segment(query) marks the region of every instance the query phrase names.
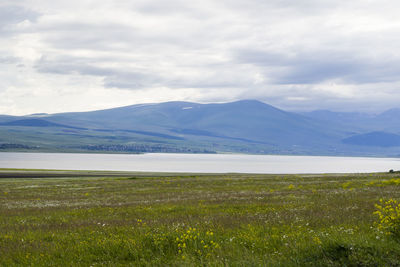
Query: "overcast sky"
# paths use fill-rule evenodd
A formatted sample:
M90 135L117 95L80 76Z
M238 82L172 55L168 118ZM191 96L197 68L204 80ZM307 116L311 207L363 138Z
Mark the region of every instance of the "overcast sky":
M203 0L199 1L169 0L67 0L0 0L0 114L24 114L42 112L82 111L121 106L139 103L178 100L201 102L225 102L243 99L257 99L287 110L329 109L339 111L359 111L378 112L389 108L400 107L400 2L393 0L355 0L349 1L327 0Z

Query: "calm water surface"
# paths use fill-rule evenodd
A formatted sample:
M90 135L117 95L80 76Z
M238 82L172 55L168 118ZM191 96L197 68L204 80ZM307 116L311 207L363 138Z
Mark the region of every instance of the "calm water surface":
M221 173L231 172L254 173L343 173L374 172L387 171L391 169L400 170L400 159L394 158L377 158L343 157L305 156L244 155L232 154L166 154L160 153L135 155L123 154L85 154L63 153L3 153L0 153L0 168L58 169L71 170L99 170L132 171L171 172L198 172Z

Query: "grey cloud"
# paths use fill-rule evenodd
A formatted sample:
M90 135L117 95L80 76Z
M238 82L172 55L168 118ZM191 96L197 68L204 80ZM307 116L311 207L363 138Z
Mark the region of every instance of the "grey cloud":
M4 31L8 30L7 26L14 24L16 24L26 20L33 22L41 15L39 13L31 9L22 6L14 5L0 5L0 29Z
M253 64L263 66L284 66L290 64L290 58L288 54L284 54L276 52L264 51L265 50L247 48L245 49L238 49L232 53L233 60L237 62L244 64Z
M185 21L182 21L181 25L175 25L169 29L164 29L162 20L159 21L160 26L156 25L152 28L148 29L144 29L134 25L124 25L120 23L101 23L97 24L83 23L59 22L53 25L48 25L44 27L37 27L42 33L42 38L50 45L60 50L87 49L93 51L115 51L127 53L149 53L148 50L153 50L158 54L168 55L168 51L172 49L181 49L186 51L207 49L213 46L212 40L218 38L218 32L214 32L205 27L199 27L200 21L194 22L198 29L190 28L190 25L185 26Z
M276 82L282 84L311 84L323 82L327 80L333 79L337 79L348 80L350 76L354 76L354 72L360 71L360 68L363 66L349 61L336 61L338 62L330 61L314 61L305 59L305 61L298 64L288 65L288 71L282 71L282 73L277 75Z
M337 2L330 0L321 1L319 0L300 0L296 1L288 0L271 0L267 1L263 0L249 0L245 1L241 0L226 0L222 1L225 6L234 10L248 13L250 15L258 14L259 15L266 12L271 14L271 11L291 11L295 13L300 13L315 14L315 12L321 12L322 10L331 11L337 6Z
M61 74L65 75L72 74L76 73L82 75L105 76L114 73L113 69L103 68L97 67L92 65L86 60L81 59L77 59L62 57L55 60L49 60L45 58L47 57L43 57L36 63L35 67L39 72L46 73Z
M132 47L127 45L130 44L135 43L135 40L141 40L136 38L137 34L134 27L130 27L114 23L93 25L93 24L81 22L59 22L52 25L39 26L38 29L42 31L44 40L55 48L68 50L75 49L89 49L95 51L115 50L119 49L126 50Z
M307 107L323 105L343 107L340 103L370 103L377 101L376 92L381 92L381 100L387 104L390 94L400 98L399 85L400 56L397 51L400 43L396 9L400 4L394 1L375 2L358 0L343 3L333 0L322 1L318 0L257 0L185 1L181 0L89 1L78 1L24 0L0 5L0 41L1 51L0 64L24 64L24 68L8 71L31 77L25 81L29 86L9 85L23 91L27 88L42 88L43 95L55 87L75 92L90 83L92 96L103 97L102 101L107 102L107 96L114 94L115 103L124 102L123 95L140 96L147 100L153 98L154 88L163 87L156 101L175 99L210 101L234 100L244 98L255 98L282 106ZM338 87L323 87L328 83L338 83ZM359 88L356 95L346 86ZM389 4L393 5L391 9L383 9ZM26 20L33 22L15 25ZM69 75L74 80L70 84ZM96 94L96 89L103 94Z
M109 88L138 89L155 86L161 82L161 78L153 74L148 74L143 71L130 69L131 70L122 70L118 68L113 69L113 68L95 66L98 62L88 59L82 59L71 57L63 57L51 60L49 60L44 57L37 62L35 67L39 72L63 75L77 74L82 75L98 76L104 78L104 87Z
M108 16L102 17L102 13L96 13L96 8L91 13L99 16L99 20L88 19L84 17L74 19L61 17L56 19L52 18L45 24L46 20L35 26L35 31L40 32L43 40L49 45L60 50L87 49L94 51L101 51L138 52L142 53L146 50L152 49L159 53L167 54L171 48L186 50L195 50L208 49L214 45L216 39L221 39L220 26L215 23L221 23L217 12L209 7L211 3L205 4L198 4L180 0L174 0L165 2L145 0L141 1L127 2L115 4L117 8L124 8L120 11L126 19L112 19Z
M157 87L167 87L176 89L185 88L233 88L243 83L232 73L225 71L218 73L209 73L195 77L180 75L174 75L174 73L157 73L153 71L145 69L137 69L131 68L121 69L121 67L113 68L98 66L108 64L103 62L98 62L94 59L90 59L70 57L61 57L53 59L49 59L43 57L37 61L35 67L39 72L63 75L77 74L82 75L99 76L104 78L104 85L106 88L139 89ZM114 62L107 62L111 65Z
M0 56L0 64L14 64L19 62L20 60L19 58L12 56Z
M137 89L150 88L158 85L159 79L153 75L151 75L140 73L130 72L128 73L119 73L115 75L109 75L104 78L104 86L107 88L112 88L133 89Z
M251 49L245 50L242 49L235 52L233 56L236 61L241 64L251 64L264 68L266 73L270 73L273 83L280 84L313 84L335 79L353 83L371 83L396 81L399 80L398 73L400 66L400 60L383 58L376 60L357 54L357 51L352 50L348 51L323 50L308 52L310 51L291 52L289 50L287 54Z
M105 77L104 84L107 87L113 87L127 89L134 89L158 87L167 87L172 89L195 88L199 90L211 88L227 89L228 88L236 88L240 85L244 86L244 82L237 77L233 77L233 74L229 75L229 73L219 73L199 75L195 77L188 75L177 75L173 73L165 72L167 73L155 73L148 70L143 70L141 71L119 71Z
M138 1L133 4L132 9L133 9L141 13L156 15L163 16L170 15L183 14L187 14L189 13L195 15L202 12L200 12L193 7L193 3L187 2L189 1L179 0L163 1L163 2L151 0L147 0L145 1Z

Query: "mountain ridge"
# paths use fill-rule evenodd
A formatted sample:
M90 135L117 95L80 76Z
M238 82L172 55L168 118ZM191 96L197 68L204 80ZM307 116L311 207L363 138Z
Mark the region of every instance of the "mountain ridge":
M49 114L33 114L25 116L14 116L0 115L0 144L16 143L20 145L57 151L82 151L99 149L106 152L108 146L112 152L124 147L123 152L147 152L146 147L157 148L162 147L160 152L177 151L194 151L256 153L266 154L343 155L391 155L397 153L392 147L356 146L343 140L350 137L375 131L380 131L390 134L397 134L396 130L397 124L392 122L396 127L389 127L381 117L370 116L360 113L337 113L329 111L319 111L307 113L298 113L286 111L257 100L243 100L234 102L202 104L193 102L175 101L160 103L145 103L107 109L82 112L72 112ZM139 147L144 147L142 151L135 151Z

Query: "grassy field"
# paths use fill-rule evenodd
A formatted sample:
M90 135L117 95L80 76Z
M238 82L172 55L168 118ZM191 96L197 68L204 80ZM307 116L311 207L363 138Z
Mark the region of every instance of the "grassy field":
M225 266L400 266L400 243L397 235L400 209L396 212L396 200L400 199L400 174L318 175L255 175L237 174L215 175L189 175L130 173L68 172L2 170L0 176L0 266L7 266Z

